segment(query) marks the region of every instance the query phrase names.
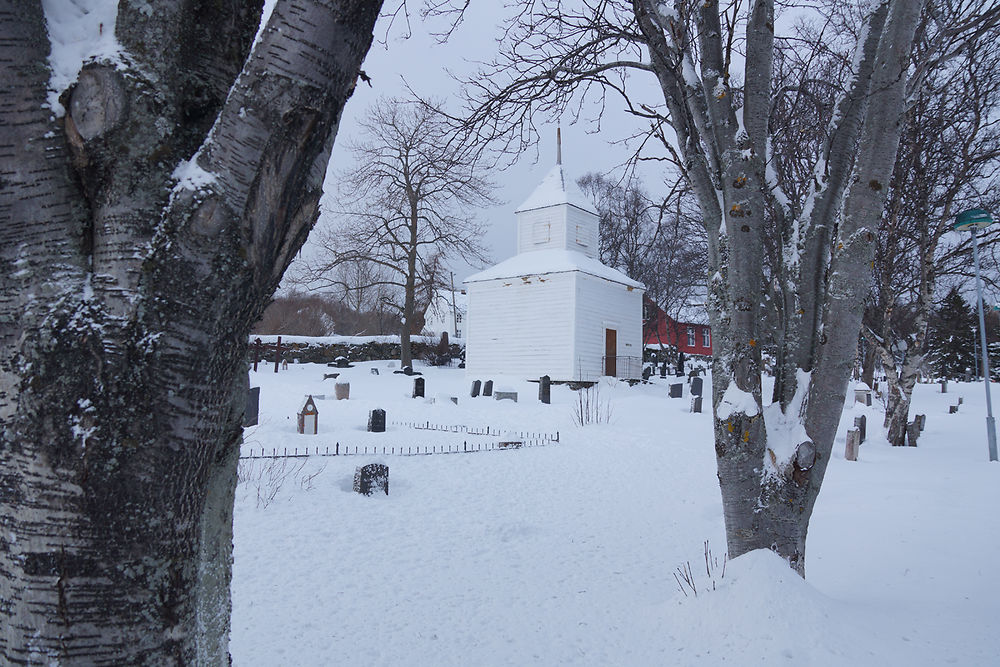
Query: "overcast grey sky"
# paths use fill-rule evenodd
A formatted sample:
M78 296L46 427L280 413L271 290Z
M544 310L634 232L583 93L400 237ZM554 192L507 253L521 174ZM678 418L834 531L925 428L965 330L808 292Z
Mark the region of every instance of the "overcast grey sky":
M438 44L428 32L443 29L445 25L441 20L426 25L421 23L418 16L411 17L412 36L404 39L404 26L398 18L386 39L387 22L383 19L376 30L376 39L383 43L374 43L362 68L372 79L372 88L361 82L348 104L330 164L324 206L334 208L335 178L337 171L350 164L352 158L347 148L348 140L358 132L358 119L379 96L405 95L404 80L418 93L444 99L449 104L457 101L458 86L444 71L470 72L475 69L474 60L488 60L494 56L497 48L498 27L502 10L501 3L476 2L447 44ZM513 211L528 196L555 162L555 133L559 119L553 118L551 124L542 130L542 139L537 157L533 151L522 156L514 166L495 175L501 206L477 212L489 229L485 242L496 263L515 253L516 233ZM612 103L606 113L601 134L592 134L593 128L585 124L570 125L567 118L562 121L563 161L568 176L575 180L589 171L609 171L628 158L628 151L623 147L608 144L633 125L633 120ZM454 267L456 284L476 270L464 265ZM308 242L303 254L311 252Z
M431 33L443 31L448 26L442 18L422 24L418 13L412 13L408 31L403 17L397 17L391 30L385 17L376 28L376 39L362 67L372 79L372 87L360 82L348 104L330 164L324 206L334 209L335 174L350 164L352 158L347 148L348 140L358 132L357 120L379 96L406 96L404 80L421 95L444 99L448 104L457 103L458 84L445 72L470 73L476 69L475 61L489 61L497 53L499 30L504 14L503 2L472 2L464 18L447 43L439 44ZM621 176L621 166L631 154L629 148L612 142L627 136L643 125L623 111L623 104L609 95L599 134L589 122L570 123L570 118L553 118L548 126L541 129L542 137L538 152L529 151L508 169L495 175L501 205L476 212L489 229L485 242L496 264L515 253L516 231L513 211L532 191L555 162L555 138L557 125L562 127L563 161L567 176L575 180L591 170ZM662 104L662 96L653 77L640 74L631 79L629 91L651 104ZM648 162L639 174L647 190L654 195L663 189L664 168ZM798 10L780 15L777 22L779 33L788 31ZM456 284L476 270L466 265L455 265ZM742 73L742 64L736 57L732 71ZM308 256L311 246L307 243L302 255ZM419 10L419 5L411 1L411 9ZM321 218L320 225L329 223Z

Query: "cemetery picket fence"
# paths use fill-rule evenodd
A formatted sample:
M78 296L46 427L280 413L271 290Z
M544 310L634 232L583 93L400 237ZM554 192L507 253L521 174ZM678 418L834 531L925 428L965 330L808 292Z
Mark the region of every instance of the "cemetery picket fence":
M539 447L558 442L558 438L547 438L543 439L517 439L482 442L469 442L435 445L354 445L337 443L332 447L279 448L265 449L250 448L249 454L241 454L240 460L271 459L369 455L392 456L420 456L442 454L463 454L494 451L503 451L531 447Z

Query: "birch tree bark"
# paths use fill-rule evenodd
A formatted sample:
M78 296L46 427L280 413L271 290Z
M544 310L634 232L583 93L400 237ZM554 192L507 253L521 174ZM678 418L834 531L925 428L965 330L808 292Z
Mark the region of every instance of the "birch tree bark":
M7 664L227 664L233 496L246 390L246 337L315 219L322 182L340 117L368 48L380 3L357 0L280 0L255 45L261 1L121 3L113 30L120 47L117 59L89 62L61 98L65 115L47 107L49 38L40 0L4 0L0 5L3 98L0 215L0 662Z

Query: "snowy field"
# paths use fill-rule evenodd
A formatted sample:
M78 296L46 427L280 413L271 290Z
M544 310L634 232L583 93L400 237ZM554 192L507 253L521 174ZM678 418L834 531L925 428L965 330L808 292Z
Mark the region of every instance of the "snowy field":
M952 383L944 396L937 385L917 385L913 412L928 415L918 448L891 448L883 438L880 408L848 408L811 524L804 582L769 553L751 553L720 568L725 541L708 406L706 414L689 414L689 399L667 399L666 380L647 385L601 384L599 394L610 405L610 423L578 427L572 418L576 392L553 385L551 406L537 402L537 384L495 377L497 388L518 391L519 403L468 397L471 381L462 370L423 368L427 399L409 399L414 379L393 374L385 361L339 371L351 384L349 401L335 401L325 365L293 365L286 371L252 373L252 384L261 386L261 425L247 429L244 450L347 446L446 447L501 438L418 431L392 422L425 422L561 434L559 443L516 450L422 456L349 456L291 459L280 484L269 483L268 461L243 461L235 512L232 654L236 666L315 665L1000 665L1000 519L1000 464L987 463L983 385ZM351 491L355 467L375 460L390 466L390 495L361 496ZM868 435L856 463L843 460L845 432L858 414L868 414ZM306 394L318 395L319 435L297 435L295 416ZM383 435L364 432L369 410L385 408L390 428ZM689 561L699 593L681 592L674 574ZM712 579L704 572L704 541L721 562ZM960 395L965 399L957 415L947 412Z

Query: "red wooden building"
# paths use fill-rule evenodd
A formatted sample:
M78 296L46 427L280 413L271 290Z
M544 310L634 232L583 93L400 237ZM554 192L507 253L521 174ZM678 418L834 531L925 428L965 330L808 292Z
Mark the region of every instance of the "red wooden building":
M710 356L712 352L711 330L703 307L686 309L684 313L686 321L674 320L650 300L644 298L643 309L643 341L646 348L656 349L660 346L674 346L687 355L699 355Z

